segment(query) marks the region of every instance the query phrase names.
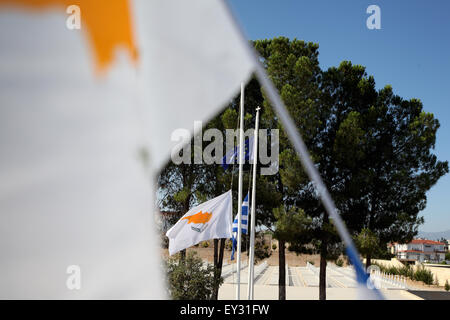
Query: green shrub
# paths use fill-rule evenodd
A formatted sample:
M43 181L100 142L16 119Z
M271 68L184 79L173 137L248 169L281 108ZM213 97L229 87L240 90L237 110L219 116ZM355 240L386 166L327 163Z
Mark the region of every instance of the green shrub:
M414 276L414 271L412 267L408 266L405 266L399 269L400 273L400 275L407 277L412 279Z
M272 244L272 250L276 250L277 249L277 245L275 244L276 243Z
M444 287L446 291L449 291L450 289L450 285L448 281L448 278L445 283L445 286Z
M209 247L209 242L208 241L204 241L202 244L202 247L207 248Z
M263 233L262 232L258 232L255 236L255 262L262 260L271 256L272 252L269 248L270 248L268 244L267 245L266 240Z
M256 247L255 245L255 262L262 260L271 256L270 250L268 250L268 247L264 246L265 247L261 246Z
M392 274L396 275L400 274L399 269L397 267L393 266L389 266L388 268L387 266L387 272L388 274Z
M231 251L232 249L232 241L228 239L227 239L225 243L225 247L226 249Z
M342 267L344 263L344 261L340 258L338 258L335 263L337 266Z
M415 273L414 274L414 280L419 281L421 281L428 285L432 285L434 284L434 280L433 273L429 270L426 269L422 267L422 268L417 269Z
M405 277L416 280L414 269L410 266L409 265L403 266L398 268L393 266L387 267L381 264L375 263L371 264L379 267L380 271L385 273L404 276ZM424 278L428 281L429 279L421 274L420 274L416 277L420 278ZM431 279L433 279L433 277L431 274ZM417 281L421 281L423 280L419 280Z
M165 261L165 267L167 274L167 280L169 293L172 298L178 300L210 300L216 287L223 283L223 278L220 278L217 283L214 279L214 268L211 264L204 268L202 258L197 257L195 252L189 252L183 263L179 259L179 255L176 255L170 258Z

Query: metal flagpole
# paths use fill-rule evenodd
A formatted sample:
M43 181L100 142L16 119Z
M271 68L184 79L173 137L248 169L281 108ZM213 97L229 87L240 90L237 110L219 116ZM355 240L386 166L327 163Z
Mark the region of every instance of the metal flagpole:
M238 202L238 223L237 246L237 280L236 299L240 301L240 280L241 258L241 246L242 228L241 224L242 216L242 202L243 174L244 152L244 89L244 84L242 81L241 86L240 109L240 120L239 139L240 143L239 152L239 167Z
M251 206L250 219L251 223L250 230L250 245L249 252L248 275L248 300L254 300L254 271L255 231L255 223L256 217L255 213L256 203L255 201L256 197L256 177L258 153L258 142L259 120L259 112L260 108L258 106L256 109L255 131L254 134L253 159L253 170L252 193Z

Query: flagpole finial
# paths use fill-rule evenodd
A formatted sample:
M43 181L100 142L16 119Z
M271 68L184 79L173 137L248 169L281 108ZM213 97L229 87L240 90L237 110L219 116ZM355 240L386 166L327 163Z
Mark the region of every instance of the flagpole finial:
M260 106L257 106L256 111L260 111L261 110Z

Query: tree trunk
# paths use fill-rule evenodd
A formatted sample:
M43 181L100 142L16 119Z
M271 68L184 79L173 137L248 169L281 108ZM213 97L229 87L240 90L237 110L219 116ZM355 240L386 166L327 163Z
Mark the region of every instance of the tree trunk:
M327 251L326 244L322 242L322 246L320 254L320 264L319 285L319 300L326 300L326 272L327 260L326 262Z
M218 265L218 249L219 251L218 244L218 239L213 239L214 249L214 267L216 268Z
M222 270L225 241L226 239L222 238L221 240L220 238L220 247L219 245L219 241L218 239L214 239L214 271L215 283L217 284L214 288L212 298L212 300L218 300L219 282L221 276Z
M218 239L214 239L213 241L214 247L214 256L213 260L214 270L214 281L215 285L213 289L212 300L217 300L218 296L218 285L217 285L219 277L218 261L219 241Z
M285 259L285 243L283 240L279 240L279 292L279 300L286 300L286 288Z
M184 249L180 251L180 262L183 263L185 262L186 254L186 249Z
M366 270L368 269L371 264L371 254L367 254L366 257Z
M219 256L218 265L221 272L223 264L223 260L225 244L226 239L225 238L221 238L223 239L220 239L220 245Z

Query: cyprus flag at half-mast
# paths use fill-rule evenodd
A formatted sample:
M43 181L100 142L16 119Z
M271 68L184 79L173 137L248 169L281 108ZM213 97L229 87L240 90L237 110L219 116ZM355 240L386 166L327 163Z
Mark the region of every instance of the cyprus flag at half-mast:
M203 241L218 238L231 238L231 228L232 196L231 190L188 211L172 228L167 231L166 235L169 239L169 254L172 255L177 252Z

